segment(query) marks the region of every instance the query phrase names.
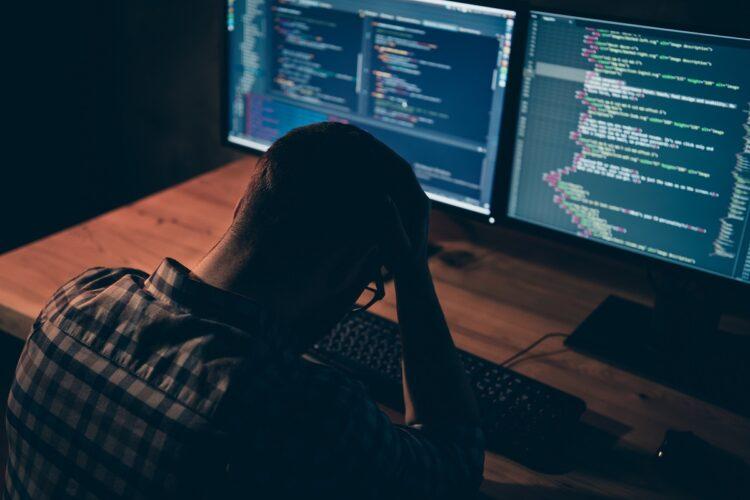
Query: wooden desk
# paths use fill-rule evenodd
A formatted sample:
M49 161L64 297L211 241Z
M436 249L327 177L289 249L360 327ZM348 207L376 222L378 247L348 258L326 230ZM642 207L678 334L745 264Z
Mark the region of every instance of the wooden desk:
M750 420L562 348L560 338L547 341L533 352L549 354L516 365L518 371L584 399L590 409L583 418L595 431L583 446L590 456L569 472L556 475L539 474L496 454L487 454L484 493L497 498L553 498L603 495L636 498L684 495L680 490L656 478L647 463L668 428L690 429L713 444L738 455L750 463ZM478 258L463 269L451 268L439 259L431 260L436 286L458 346L498 363L547 332L571 332L610 292L647 303L650 299L643 271L508 230L463 224L436 213L433 220L434 236L448 251L467 250ZM230 220L235 202L243 190L255 159L250 157L0 256L0 329L24 339L35 316L57 287L90 266L129 266L152 271L165 255L175 258L189 267L198 261L223 232ZM389 318L396 318L391 284L386 299L374 311ZM725 328L750 332L750 321L730 317ZM598 437L611 437L614 447L598 446Z

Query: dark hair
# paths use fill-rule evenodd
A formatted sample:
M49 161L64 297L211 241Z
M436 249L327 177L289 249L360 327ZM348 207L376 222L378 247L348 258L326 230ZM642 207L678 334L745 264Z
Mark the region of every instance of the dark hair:
M261 158L239 207L232 230L251 246L253 257L263 262L287 266L289 271L294 272L298 265L307 265L337 248L367 249L377 244L379 216L384 206L390 174L397 162L406 162L371 135L352 125L328 122L294 129L276 141Z

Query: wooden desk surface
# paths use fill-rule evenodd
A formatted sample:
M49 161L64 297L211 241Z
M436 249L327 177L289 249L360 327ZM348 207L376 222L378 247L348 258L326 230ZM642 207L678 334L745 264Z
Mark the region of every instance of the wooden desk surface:
M496 498L562 498L590 496L646 497L683 496L686 492L657 478L648 462L668 428L691 430L714 445L738 455L750 463L750 420L565 349L558 337L541 344L533 354L547 354L516 365L514 369L586 400L589 410L583 419L592 428L591 437L581 444L589 457L564 474L540 474L493 453L487 456L483 493ZM460 223L437 213L433 219L433 235L448 251L461 250L471 251L477 260L458 270L435 258L430 261L439 295L458 346L498 363L548 332L571 332L606 296L613 293L646 303L650 300L643 271L505 229L489 228ZM151 271L167 255L191 267L227 228L236 201L243 189L256 158L247 158L0 256L0 329L24 339L36 314L56 288L85 269L96 265L133 267ZM375 306L376 313L395 319L394 291L389 283L387 299ZM725 322L731 330L750 332L750 321L729 317Z

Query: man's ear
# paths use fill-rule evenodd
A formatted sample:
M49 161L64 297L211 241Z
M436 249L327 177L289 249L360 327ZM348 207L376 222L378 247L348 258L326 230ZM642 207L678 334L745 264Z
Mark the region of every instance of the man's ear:
M235 205L234 211L233 214L233 220L235 220L243 204L244 200L244 195L238 199L238 200Z

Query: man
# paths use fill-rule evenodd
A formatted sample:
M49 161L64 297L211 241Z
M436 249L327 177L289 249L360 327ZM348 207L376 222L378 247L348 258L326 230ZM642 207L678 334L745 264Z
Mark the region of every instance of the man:
M8 498L339 498L471 498L482 479L483 451L476 407L434 291L426 257L429 204L408 164L384 145L356 127L339 124L320 124L298 129L279 139L261 158L227 232L192 271L168 258L150 275L134 269L91 269L62 287L40 313L20 360L9 400L7 423L10 453L6 476ZM394 274L403 353L406 426L394 426L368 397L363 387L335 370L302 360L301 354L351 310L366 285L376 278L385 264Z

